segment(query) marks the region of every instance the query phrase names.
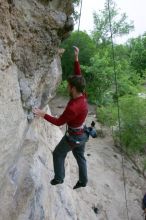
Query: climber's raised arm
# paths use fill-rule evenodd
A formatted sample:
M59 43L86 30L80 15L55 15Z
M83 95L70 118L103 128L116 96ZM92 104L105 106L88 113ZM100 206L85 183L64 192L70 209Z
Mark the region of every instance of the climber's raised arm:
M75 56L74 60L75 58L74 65L74 74L77 75L81 75L81 73L79 61L78 56L79 52L79 48L74 46L74 58Z

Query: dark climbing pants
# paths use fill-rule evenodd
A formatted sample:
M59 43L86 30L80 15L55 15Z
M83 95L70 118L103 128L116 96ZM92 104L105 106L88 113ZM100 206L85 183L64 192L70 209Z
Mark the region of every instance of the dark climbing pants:
M65 169L64 164L66 156L69 151L73 151L72 152L77 162L79 170L79 181L86 184L87 182L87 169L86 160L84 156L85 147L85 143L87 139L86 135L84 134L79 136L80 140L82 140L81 145L77 144L73 146L71 146L67 140L67 138L68 137L64 136L56 147L53 153L53 160L55 176L54 178L57 180L63 180L65 176Z

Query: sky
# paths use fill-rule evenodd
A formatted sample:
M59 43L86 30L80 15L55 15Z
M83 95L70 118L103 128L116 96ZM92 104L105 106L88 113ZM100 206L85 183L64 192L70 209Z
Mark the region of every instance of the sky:
M124 37L120 38L120 41L123 42L127 40L127 39L131 37L135 37L144 33L145 31L146 33L146 0L114 0L116 3L118 8L122 9L119 11L127 13L128 19L134 21L135 30L130 34L126 37ZM80 24L80 30L84 31L85 29L89 34L93 29L93 16L92 16L94 11L98 12L98 10L103 9L105 0L81 0L83 1L82 10L82 14ZM76 24L75 29L77 29L77 25Z

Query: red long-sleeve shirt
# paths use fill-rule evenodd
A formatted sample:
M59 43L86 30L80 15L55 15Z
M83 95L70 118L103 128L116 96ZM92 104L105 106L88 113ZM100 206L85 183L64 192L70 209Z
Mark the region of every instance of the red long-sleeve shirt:
M88 106L86 98L84 95L81 96L74 99L71 99L68 103L62 115L58 118L56 118L50 115L46 114L45 113L44 119L45 119L51 123L57 126L60 126L66 123L67 123L68 126L74 128L80 127L84 122L88 112ZM77 61L75 61L74 66L74 74L77 75L81 75L80 66L79 62Z

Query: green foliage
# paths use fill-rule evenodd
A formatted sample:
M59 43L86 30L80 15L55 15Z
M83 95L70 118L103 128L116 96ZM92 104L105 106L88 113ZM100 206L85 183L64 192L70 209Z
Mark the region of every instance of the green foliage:
M137 97L139 96L132 97L134 96L126 96L121 99L120 100L120 107L121 127L121 139L123 146L125 146L128 151L130 152L134 152L143 150L145 146L146 142L146 103L144 99Z
M114 126L116 124L118 117L118 110L116 105L112 104L110 104L110 105L98 107L97 110L97 117L98 121L104 125L108 126L109 127Z
M65 51L62 57L62 61L63 79L67 79L67 76L73 73L74 54L73 46L75 45L79 47L80 49L79 57L81 65L87 65L90 63L90 59L95 53L95 51L96 49L94 44L90 37L89 37L87 33L81 31L79 32L76 31L72 33L71 36L62 43L61 47L65 49Z
M143 152L145 148L146 144L146 103L144 99L140 98L137 96L124 96L119 100L120 108L120 122L121 126L120 133L118 127L117 127L115 131L115 135L118 137L121 142L122 145L128 153ZM113 104L105 106L98 108L97 109L97 117L100 122L105 125L110 126L116 126L118 123L118 110L117 105Z
M96 53L96 55L90 59L90 66L84 66L83 69L85 73L85 77L88 83L87 84L87 92L92 102L93 102L99 105L103 104L104 100L105 93L106 93L108 89L112 86L113 82L113 68L110 63L110 59L109 55L108 50L105 50L104 56L102 56L101 58L100 53Z
M144 74L146 70L146 33L134 39L129 40L128 43L129 51L130 55L130 59L131 65L142 78L143 75L143 78L145 74Z
M101 43L106 44L104 43L109 43L111 34L110 32L109 15L108 4L108 0L106 0L105 4L104 9L99 11L98 13L96 12L95 11L93 15L94 21L94 30L92 34L94 39L96 43L96 45L99 45ZM120 14L119 10L118 10L114 1L112 0L110 0L109 5L110 3L110 14L112 25L112 31L113 37L122 36L126 34L127 34L134 29L134 27L133 22L130 21L129 23L127 20L128 18L126 14L124 13Z
M96 52L95 56L90 59L90 65L88 66L84 66L82 67L85 73L84 74L87 81L87 90L90 100L95 103L99 105L107 104L109 101L109 93L110 95L110 100L115 97L115 84L117 81L118 85L118 95L119 97L127 94L132 94L134 95L138 93L138 90L139 78L131 67L129 63L130 63L128 55L124 53L125 50L127 54L127 50L124 45L123 48L120 45L120 52L118 46L115 46L115 59L116 73L114 72L112 54L111 47L110 47L106 45L106 47L98 49L98 52ZM116 82L115 81L115 73L116 75ZM123 54L121 54L121 51L123 51Z
M67 88L67 81L65 80L63 81L62 81L57 90L57 94L61 95L66 96L68 95Z
M122 144L128 152L132 153L135 152L143 152L146 141L146 100L139 98L137 94L140 92L146 93L145 84L146 86L146 34L137 38L129 40L127 44L123 45L118 45L114 44L114 53L115 63L113 60L113 53L110 40L110 36L109 15L107 1L106 1L104 9L98 13L94 13L94 22L95 26L91 37L86 33L81 31L72 33L71 36L62 43L61 47L65 48L65 52L62 57L63 80L67 79L68 75L73 73L74 54L73 45L77 45L80 49L79 58L83 75L85 76L87 84L87 92L89 101L97 104L97 118L101 123L110 127L115 126L116 128L115 135L121 139ZM112 25L113 37L121 36L130 32L134 27L132 22L128 22L126 14L120 14L113 0L110 0L111 17ZM58 89L58 93L65 95L67 94L67 82L63 81ZM118 120L117 97L120 105L121 134L119 134L119 130L117 126ZM115 66L116 76L114 70L114 63Z
M139 78L136 74L135 71L133 71L127 59L116 60L116 70L117 78L119 98L120 96L129 95L136 95L138 93L138 89L137 86L139 83Z
M140 83L142 82L139 75L136 74L136 72L131 65L131 61L129 51L129 47L128 49L127 45L115 45L114 51L115 53L115 61L118 86L118 90L119 96L123 96L128 94L131 95L135 95L137 94L139 89L140 89Z

